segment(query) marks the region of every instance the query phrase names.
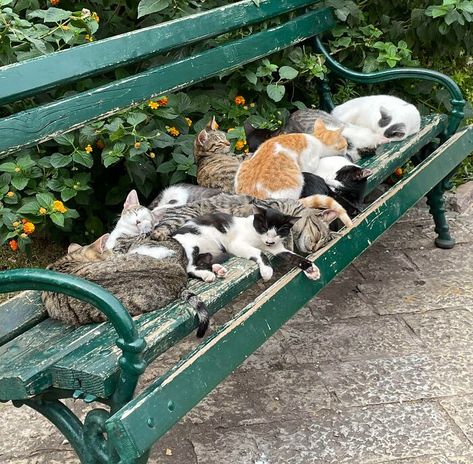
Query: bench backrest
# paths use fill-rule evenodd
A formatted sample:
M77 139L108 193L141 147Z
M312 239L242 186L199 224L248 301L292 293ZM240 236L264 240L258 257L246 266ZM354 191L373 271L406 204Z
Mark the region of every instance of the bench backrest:
M314 36L333 27L336 21L329 8L309 9L319 0L245 0L202 13L54 53L4 67L0 71L0 104L38 95L61 85L112 70L127 64L138 62L239 28L254 24L291 12L291 17L278 25L248 36L164 65L158 66L85 92L79 93L0 119L0 158L29 145L41 142L84 125L90 121L106 117L128 107L153 97L177 90L248 63Z

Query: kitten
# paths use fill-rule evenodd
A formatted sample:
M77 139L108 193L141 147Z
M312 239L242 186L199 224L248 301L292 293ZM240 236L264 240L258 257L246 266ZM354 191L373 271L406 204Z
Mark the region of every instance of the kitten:
M275 208L287 215L301 217L291 229L288 246L296 248L303 253L310 253L314 252L328 243L333 238L329 229L329 224L338 214L331 210L320 211L316 209L306 208L297 201L293 200L278 200L272 199L255 201L252 197L226 194L221 194L214 197L187 205L166 210L160 222L156 224L151 236L155 240L166 240L189 220L199 216L218 211L240 217L247 217L253 214L253 203L259 206Z
M376 133L385 137L390 141L397 141L402 140L420 130L420 113L414 105L410 104L399 98L388 95L376 95L356 98L348 101L334 108L332 115L344 122L366 127Z
M166 188L152 201L148 207L151 210L155 220L162 216L164 209L183 205L189 203L202 199L211 197L221 193L221 190L212 188L208 188L197 185L182 183L183 184L174 185Z
M234 178L240 164L240 160L235 155L230 152L230 142L227 140L224 132L218 130L218 125L213 117L208 126L201 131L196 137L194 144L194 155L197 166L197 183L203 187L220 189L225 192L234 193Z
M71 244L66 255L46 268L64 273L75 275L99 284L118 298L132 316L156 310L165 306L180 296L196 308L199 321L197 336L202 338L208 326L208 315L205 304L185 288L188 280L186 271L187 259L183 249L177 241L160 242L161 249L168 249L168 257L159 260L142 254L123 254L104 248L109 237L108 233L89 245L83 246ZM105 321L106 317L92 305L60 293L42 292L42 300L50 317L72 325L86 324ZM128 235L117 240L132 240Z
M188 221L173 234L174 238L181 243L186 251L188 262L187 272L192 276L198 277L206 281L213 281L216 277L213 271L198 269L193 261L193 256L197 253L210 254L213 258L217 258L224 253L255 261L259 267L262 278L266 281L272 278L273 272L268 260L262 251L278 256L301 268L310 279L315 280L320 277L319 269L311 262L285 248L283 241L289 234L290 230L300 217L286 215L275 209L253 206L253 214L247 217L238 217L223 213L212 213L198 217Z

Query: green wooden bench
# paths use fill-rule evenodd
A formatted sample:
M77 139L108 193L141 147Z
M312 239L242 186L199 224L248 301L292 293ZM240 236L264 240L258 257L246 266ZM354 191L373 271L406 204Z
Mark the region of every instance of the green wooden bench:
M157 379L133 399L133 394L139 377L149 363L194 330L196 323L193 311L185 304L172 304L163 310L146 314L132 320L117 300L95 284L48 271L19 269L0 273L0 292L25 291L0 306L0 401L32 407L53 422L72 444L83 463L147 463L150 447L182 417L396 221L423 196L427 195L438 236L435 243L444 249L453 247L443 209L443 192L448 186L449 175L473 149L473 132L470 127L456 133L463 114L464 99L456 83L440 73L421 69L397 69L363 75L344 68L330 57L318 37L337 24L330 9L314 9L316 0L261 0L258 7L252 0L244 0L207 12L1 68L0 104L39 94L43 91L224 33L282 15L286 18L278 25L245 37L106 85L0 119L0 156L46 140L149 98L181 89L303 41L312 42L326 57L328 66L334 74L362 83L375 83L398 79L426 79L443 85L450 94L452 109L449 115L433 114L424 118L421 131L404 142L386 145L365 163L374 171L368 187L369 192L407 160L413 159L415 168L356 218L354 228L341 233L329 246L312 255L323 274L319 281L310 281L298 270L290 271L210 336L161 378ZM92 303L108 316L110 323L71 328L47 318L39 298L39 290L59 291ZM191 286L207 303L212 314L254 283L259 277L255 263L232 258L228 279L211 284L193 281ZM70 397L107 406L93 409L83 423L59 400ZM319 86L324 109L332 109L329 80Z

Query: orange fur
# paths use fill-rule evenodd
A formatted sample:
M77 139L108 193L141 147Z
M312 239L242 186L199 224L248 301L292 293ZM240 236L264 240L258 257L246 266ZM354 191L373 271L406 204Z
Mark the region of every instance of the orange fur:
M348 144L346 139L342 135L343 127L335 130L329 130L321 119L317 119L314 124L313 135L317 138L323 143L330 146L334 146L338 150L347 149Z
M332 209L337 213L337 217L342 221L344 225L350 228L353 227L353 224L345 209L334 199L328 196L324 195L312 195L305 198L300 199L299 203L308 208L328 209Z

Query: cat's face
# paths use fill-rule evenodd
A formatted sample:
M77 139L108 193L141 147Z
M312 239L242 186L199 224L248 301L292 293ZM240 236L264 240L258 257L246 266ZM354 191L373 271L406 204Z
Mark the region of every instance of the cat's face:
M214 117L207 126L207 127L200 132L197 136L195 142L195 146L201 151L210 153L214 153L225 154L230 152L230 142L226 138L225 133L219 130Z
M109 237L109 234L105 234L91 244L82 246L78 244L74 243L70 244L68 248L68 257L72 260L78 262L94 262L101 261L105 260L114 253L110 250L106 250L105 247L107 241Z
M254 206L254 216L253 225L256 231L260 236L263 243L267 246L274 246L280 244L289 234L292 227L297 221L300 218L286 215L277 210L270 208L263 208Z
M136 190L132 190L128 195L125 201L120 220L122 226L126 227L130 231L136 231L136 235L143 234L147 234L151 232L154 220L152 212L147 208L141 205L140 205Z
M322 119L317 119L314 124L313 135L323 143L328 146L342 153L342 154L346 153L348 145L347 141L342 134L343 128L332 130L328 129Z

